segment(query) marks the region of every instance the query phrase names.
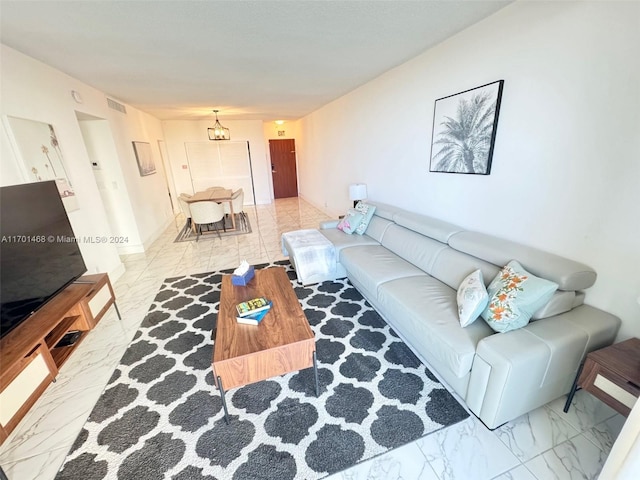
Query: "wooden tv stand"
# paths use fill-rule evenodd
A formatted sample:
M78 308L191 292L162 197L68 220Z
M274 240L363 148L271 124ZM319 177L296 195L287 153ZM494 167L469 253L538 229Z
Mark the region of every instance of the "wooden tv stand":
M115 296L107 274L84 275L75 283L68 286L29 318L0 340L0 363L2 370L0 374L0 443L3 442L57 375L60 368L111 306L115 304ZM55 347L66 334L72 331L80 331L80 336L71 346Z

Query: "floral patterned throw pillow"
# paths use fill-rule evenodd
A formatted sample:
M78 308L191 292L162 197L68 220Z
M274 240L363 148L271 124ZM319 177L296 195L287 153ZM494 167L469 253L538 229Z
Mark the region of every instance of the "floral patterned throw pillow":
M363 218L360 223L360 224L356 226L355 233L363 235L366 230L371 219L375 211L376 207L372 205L367 204L361 201L357 203L355 209L359 212L363 214Z
M496 331L502 333L524 327L528 324L534 312L546 304L551 298L558 287L556 283L537 277L527 271L516 261L512 260L501 270L488 287L489 303L480 316Z
M348 234L352 234L360 224L364 218L363 214L354 209L349 209L345 215L338 224L336 228Z

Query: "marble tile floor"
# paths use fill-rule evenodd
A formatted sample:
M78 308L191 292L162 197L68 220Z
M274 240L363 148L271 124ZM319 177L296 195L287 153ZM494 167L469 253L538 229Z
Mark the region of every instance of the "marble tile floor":
M204 239L197 242L172 243L185 221L180 215L145 253L122 256L127 271L113 284L122 318L120 322L112 308L61 369L58 376L0 448L0 464L9 480L49 480L54 478L72 444L138 327L164 278L234 267L243 259L255 264L284 259L280 247L280 236L283 232L303 228L316 228L319 221L329 219L325 214L299 198L277 200L272 204L246 208L253 231L249 235ZM596 479L625 419L593 397L581 391L575 395L570 412L563 413L564 398L556 400L493 431L489 430L472 415L465 421L329 477L330 480L407 480L502 479L507 480Z

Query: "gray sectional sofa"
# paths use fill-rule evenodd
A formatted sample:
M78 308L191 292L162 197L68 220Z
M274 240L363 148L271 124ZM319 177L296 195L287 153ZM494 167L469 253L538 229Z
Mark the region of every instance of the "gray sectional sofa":
M580 364L587 353L612 343L621 323L617 317L583 303L584 291L595 283L597 273L585 265L517 243L480 233L466 230L446 222L380 203L368 202L377 207L364 235L348 235L335 228L337 222L323 222L320 231L336 248L336 264L329 279L348 277L351 282L413 350L424 361L465 401L469 409L489 428L494 428L568 393ZM552 299L534 314L534 318L526 327L505 333L496 333L480 318L466 328L460 326L455 293L462 280L474 270L481 269L487 286L505 264L514 259L534 275L556 282L559 286Z

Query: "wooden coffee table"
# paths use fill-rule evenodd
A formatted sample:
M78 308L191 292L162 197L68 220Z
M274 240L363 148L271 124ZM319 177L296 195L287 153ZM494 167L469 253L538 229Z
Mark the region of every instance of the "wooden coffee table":
M256 382L276 376L310 367L314 367L316 397L319 390L315 345L315 338L284 268L273 267L255 271L255 276L247 286L233 286L231 280L231 275L223 275L212 362L213 374L220 391L227 424L229 419L225 396L225 390ZM258 326L236 323L236 304L262 295L274 303L269 311Z

